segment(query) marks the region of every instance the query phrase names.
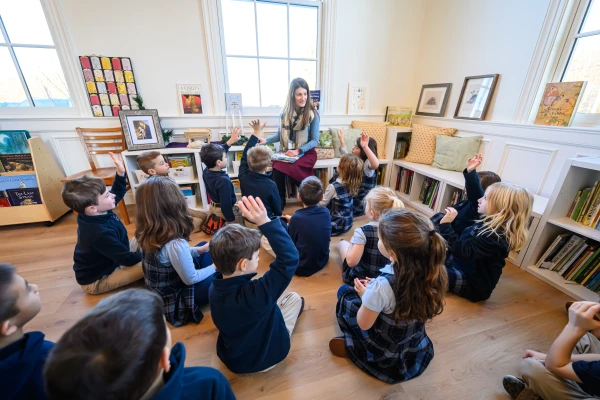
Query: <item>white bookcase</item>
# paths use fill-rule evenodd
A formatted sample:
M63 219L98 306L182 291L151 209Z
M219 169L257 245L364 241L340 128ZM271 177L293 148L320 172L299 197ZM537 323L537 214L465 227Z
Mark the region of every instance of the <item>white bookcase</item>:
M571 233L600 243L600 230L594 229L577 222L566 216L578 191L585 187L592 187L596 181L600 180L600 157L582 157L568 159L561 173L531 242L532 244L527 250L524 261L527 271L568 295L578 300L598 301L600 297L595 293L580 284L564 280L557 272L535 267L537 262L558 234Z

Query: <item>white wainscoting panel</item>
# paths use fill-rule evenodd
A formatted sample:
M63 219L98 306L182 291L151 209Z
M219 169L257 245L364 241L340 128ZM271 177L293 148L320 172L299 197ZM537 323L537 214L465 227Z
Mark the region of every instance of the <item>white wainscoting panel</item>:
M90 169L90 165L85 154L77 134L55 134L51 136L54 149L59 163L62 167L66 176Z
M523 186L536 195L540 193L547 179L558 151L557 149L547 148L510 142L505 142L502 154L497 172L504 181Z

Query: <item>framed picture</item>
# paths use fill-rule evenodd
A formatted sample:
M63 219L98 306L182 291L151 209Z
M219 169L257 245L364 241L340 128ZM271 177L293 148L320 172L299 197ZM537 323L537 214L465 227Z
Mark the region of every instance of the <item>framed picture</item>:
M368 114L369 108L370 86L368 82L350 82L349 85L347 114L361 115L362 114Z
M391 126L405 127L409 128L411 125L413 110L409 107L400 107L388 106L386 109L385 121Z
M143 150L160 148L164 148L164 143L157 110L119 110L119 116L127 145L128 150Z
M455 113L454 118L460 119L479 120L483 120L488 110L490 103L497 81L499 74L492 74L488 75L474 76L465 78Z
M433 84L423 85L420 95L417 108L416 115L443 117L444 115L452 85L451 83L445 83L441 84Z
M201 85L197 84L177 84L177 93L180 115L201 114L203 113L201 94Z

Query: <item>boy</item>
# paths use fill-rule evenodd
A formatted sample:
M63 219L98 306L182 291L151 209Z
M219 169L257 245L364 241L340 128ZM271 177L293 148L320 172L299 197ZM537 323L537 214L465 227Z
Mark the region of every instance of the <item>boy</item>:
M209 215L215 215L223 219L228 223L236 223L243 224L242 216L236 204L236 198L233 185L226 171L227 165L227 152L233 143L237 141L241 132L240 128L232 128L230 139L224 144L209 143L202 146L200 153L201 160L206 166L202 178L211 201L210 200Z
M122 160L114 154L110 153L117 170L114 182L109 192L102 179L88 176L82 177L65 183L62 193L62 197L65 204L78 213L77 219L78 227L78 239L74 253L74 269L77 282L85 291L91 294L99 294L107 292L144 278L141 263L141 254L135 238L129 240L126 228L112 210L124 196L126 192L126 184L125 171Z
M217 344L217 353L222 362L234 373L251 373L270 369L286 357L290 349L290 338L297 320L304 308L304 299L292 291L279 299L289 284L298 265L298 253L287 233L278 219L270 220L261 199L243 197L238 204L244 217L255 222L259 229L268 239L276 255L275 261L270 264L270 269L261 278L254 280L259 260L260 234L255 230L236 225L229 225L219 230L209 244L210 254L218 271L209 290L209 302L213 321L219 332Z
M23 326L31 320L41 311L41 301L37 285L30 284L16 273L14 266L7 264L0 264L0 386L0 397L7 399L46 399L42 374L44 363L53 344L44 340L44 334L40 332L23 333Z
M329 210L324 207L318 207L318 203L323 199L323 186L321 182L318 178L311 176L303 180L299 187L298 198L303 202L303 208L296 211L292 217L288 216L284 216L289 222L288 232L298 251L300 259L298 267L295 274L299 276L309 276L321 270L327 263L329 259L331 232L331 227Z
M538 398L529 391L534 392L545 400L564 399L583 399L600 398L600 351L600 340L596 337L600 329L600 321L596 319L600 309L600 304L593 302L582 301L573 303L568 310L569 318L568 323L562 332L552 345L547 355L531 350L527 350L521 364L522 379L511 376L505 376L503 380L503 386L513 399Z
M184 367L185 357L185 346L180 342L171 348L171 336L163 316L162 299L150 291L139 289L129 289L102 300L62 336L49 356L43 373L50 399L203 399L226 400L235 399L229 383L221 373L209 367Z

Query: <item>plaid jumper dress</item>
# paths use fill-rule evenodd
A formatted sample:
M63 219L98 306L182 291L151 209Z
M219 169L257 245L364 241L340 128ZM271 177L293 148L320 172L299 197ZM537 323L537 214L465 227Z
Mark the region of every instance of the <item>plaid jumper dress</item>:
M364 197L370 192L370 190L376 187L376 170L371 177L366 175L363 170L362 178L362 182L357 195L353 199L353 213L354 217L363 216L365 213Z
M327 207L330 211L332 228L332 232L331 236L337 236L346 232L352 227L353 221L353 197L347 187L336 181L332 183L339 198L332 198Z
M424 372L434 355L433 345L425 331L425 324L421 322L415 322L410 325L403 323L395 323L394 315L380 313L372 327L368 330L362 330L357 324L357 313L362 303L361 299L353 287L345 285L338 290L338 302L336 308L338 323L344 335L346 349L351 360L362 370L380 380L392 384L408 380L418 376ZM382 273L378 279L387 279L392 286L393 274Z
M175 327L183 325L191 321L198 323L202 320L203 316L200 307L195 304L194 293L194 285L186 285L172 266L166 266L160 263L158 259L158 251L151 253L143 252L142 264L145 283L147 287L162 297L164 303L163 310L166 320Z
M344 259L344 268L342 276L344 282L350 285L354 285L354 279L356 278L363 279L367 277L372 278L376 278L381 274L380 269L386 266L390 261L378 250L378 227L373 225L366 225L360 228L363 232L366 238L366 242L362 256L358 264L352 268L348 266Z

